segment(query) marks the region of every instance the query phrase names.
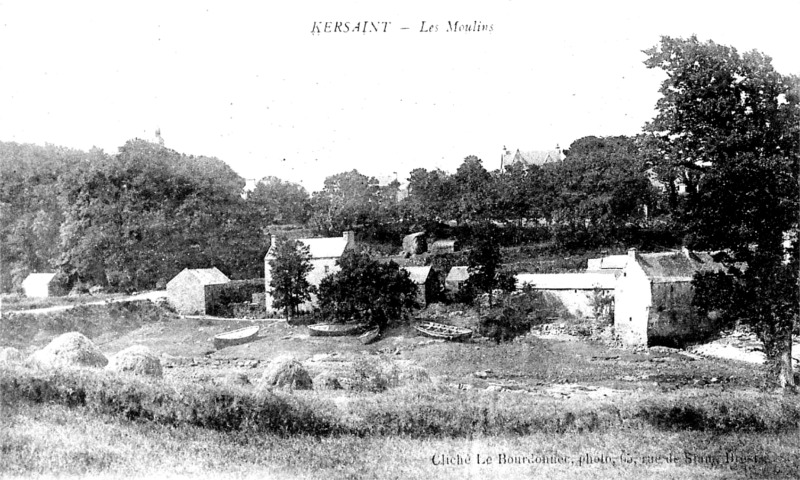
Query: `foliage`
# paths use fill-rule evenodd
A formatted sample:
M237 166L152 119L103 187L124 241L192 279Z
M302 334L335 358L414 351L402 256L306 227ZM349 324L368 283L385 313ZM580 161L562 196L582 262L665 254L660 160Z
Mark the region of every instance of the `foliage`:
M502 254L496 240L497 228L490 224L484 224L476 229L475 241L468 255L468 264L469 278L466 283L477 291L488 293L489 299L489 307L492 308L493 298L493 291L502 283L506 288L510 286L513 291L514 284L501 274Z
M554 309L544 298L542 293L534 290L526 284L521 291L504 295L497 307L491 309L481 316L478 331L481 335L492 339L497 343L508 341L525 334L534 326L546 323L555 313Z
M400 184L395 182L387 186L381 187L375 178L361 174L356 170L327 177L322 191L316 192L312 195L312 212L311 221L317 230L328 236L341 234L341 232L361 226L385 223L388 219L396 217L397 192Z
M349 250L336 262L340 269L322 280L319 286L319 306L324 315L342 322L353 320L364 321L384 327L402 318L403 314L415 306L416 286L409 277L408 272L401 270L395 262L382 263L372 258L368 254Z
M301 224L306 222L310 213L310 198L305 188L300 185L282 180L276 177L268 176L259 181L252 192L247 195L247 203L251 205L253 210L262 220L266 225L279 224Z
M650 147L665 183L674 183L677 177L686 185L687 199L678 214L683 218L692 234L687 240L691 248L728 251L728 264L746 263L749 268L733 271L739 293L729 307L735 316L746 320L755 326L775 367L778 386L793 385L791 358L791 333L800 313L797 258L785 259L783 235L798 228L797 212L800 206L800 82L796 76L783 76L774 70L769 57L755 51L741 55L733 48L709 42L702 43L695 37L680 40L664 36L659 44L648 51L647 67L663 69L669 75L662 84L657 116L645 129L650 132Z
M260 293L264 293L265 287L263 278L259 279L237 280L222 284L205 285L205 312L209 315L227 317L237 317L233 314L234 304L249 303L252 301L253 294Z
M614 314L614 297L613 293L599 288L595 288L589 303L592 309L592 313L598 324L603 325L609 325L613 324Z
M274 244L272 254L274 258L269 259L270 269L270 292L273 298L273 308L284 309L288 321L296 311L298 306L309 300L316 289L308 281L307 276L313 269L309 247L296 240L291 240L285 237L278 237Z

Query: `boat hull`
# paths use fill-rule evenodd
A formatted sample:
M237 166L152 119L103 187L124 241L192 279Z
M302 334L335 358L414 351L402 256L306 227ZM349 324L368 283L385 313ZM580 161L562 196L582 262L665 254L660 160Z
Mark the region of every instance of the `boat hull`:
M380 327L376 327L371 329L359 336L359 341L365 345L373 342L377 340L380 336Z
M443 339L452 341L461 340L471 337L472 333L473 333L471 329L464 328L432 322L425 322L414 326L415 329L421 333L427 336L439 339Z
M362 331L366 326L362 324L351 325L341 324L316 324L307 326L310 336L348 336L355 335Z
M257 338L260 327L258 325L237 330L222 333L214 336L213 341L215 349L219 349L242 344L247 343Z

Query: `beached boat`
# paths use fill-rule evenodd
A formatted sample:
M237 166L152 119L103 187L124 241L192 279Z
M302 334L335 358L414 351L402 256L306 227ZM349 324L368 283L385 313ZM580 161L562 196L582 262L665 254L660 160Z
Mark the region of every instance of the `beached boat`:
M470 337L473 332L471 329L431 322L422 322L422 323L415 325L414 328L425 335L436 338L450 340L461 340Z
M359 336L359 341L363 344L368 344L378 339L380 335L380 327L375 327L365 332Z
M218 349L250 342L256 338L260 328L258 325L248 327L218 334L213 337L214 348Z
M358 334L367 326L363 324L315 324L309 325L307 327L311 336L345 336Z

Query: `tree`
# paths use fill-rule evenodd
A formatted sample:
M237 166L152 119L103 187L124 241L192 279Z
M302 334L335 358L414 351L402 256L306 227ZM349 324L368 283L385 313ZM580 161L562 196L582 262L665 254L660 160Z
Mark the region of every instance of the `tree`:
M309 247L296 240L292 240L285 237L279 237L275 244L274 258L269 260L271 272L270 286L273 299L273 308L284 309L288 322L298 306L309 300L315 288L308 282L307 276L313 269Z
M660 44L647 51L647 67L662 69L667 75L661 86L662 97L657 103L658 115L645 127L665 181L680 177L686 186L688 195L682 217L691 234L685 241L693 248L726 251L729 266L746 265L743 269L732 268L737 294L725 308L729 314L753 325L773 366L774 377L780 387L794 386L791 358L792 332L798 320L799 285L796 248L786 251L783 244L785 233L798 231L798 210L800 197L800 82L796 76L784 76L775 71L769 57L754 51L741 55L733 48L699 40L695 37L680 39L662 37Z
M342 322L351 320L364 321L383 327L387 326L390 322L401 318L402 314L415 306L416 286L409 277L408 272L401 270L395 262L382 263L361 252L348 251L336 262L341 270L324 278L320 283L318 296L320 308L324 314Z
M262 179L256 184L255 188L247 197L247 202L251 204L266 224L303 224L308 218L310 203L310 198L306 190L300 185L284 181L276 177L269 176Z
M475 241L468 255L468 266L469 276L467 288L472 288L482 292L488 293L490 309L493 305L493 291L500 286L507 290L514 290L514 284L509 279L509 274L501 270L502 262L502 254L497 239L499 233L494 225L486 223L476 227L474 235Z
M322 191L312 193L312 215L311 219L317 230L328 235L340 233L371 222L377 218L379 182L374 178L361 174L356 170L327 177Z
M481 160L475 156L467 156L459 167L453 177L456 195L455 200L456 220L471 222L488 220L494 204L494 188L492 175L483 167Z

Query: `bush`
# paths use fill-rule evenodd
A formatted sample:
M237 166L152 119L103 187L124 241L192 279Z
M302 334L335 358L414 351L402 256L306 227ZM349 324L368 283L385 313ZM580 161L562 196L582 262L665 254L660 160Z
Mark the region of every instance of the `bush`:
M512 340L518 336L526 334L532 326L539 325L546 323L548 318L554 316L555 310L545 299L542 293L534 290L527 285L520 291L505 295L501 298L498 306L491 309L482 315L478 328L479 334L499 342Z
M239 303L250 303L254 293L264 293L265 289L265 281L262 277L261 279L236 280L228 283L208 285L204 286L205 292L205 310L207 314L216 316L233 317L234 311L232 305Z

